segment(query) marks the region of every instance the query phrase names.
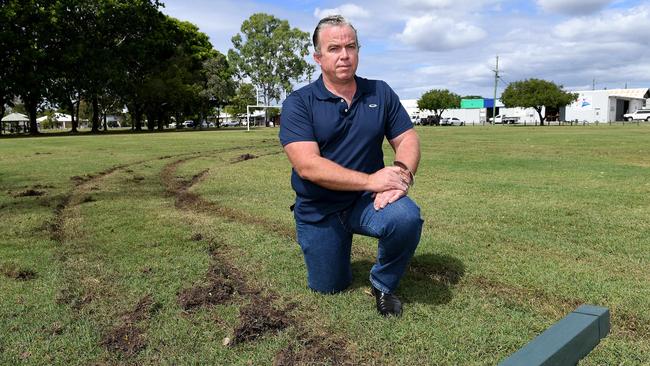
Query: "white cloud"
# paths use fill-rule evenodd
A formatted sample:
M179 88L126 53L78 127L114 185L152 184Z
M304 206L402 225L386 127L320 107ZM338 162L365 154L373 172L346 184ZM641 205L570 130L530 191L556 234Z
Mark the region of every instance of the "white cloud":
M555 35L562 39L573 40L583 42L615 42L650 45L650 20L650 6L634 8L626 11L611 11L592 17L588 17L574 18L559 24L555 26L553 31Z
M431 15L426 15L419 17L415 17L408 20L402 33L396 37L407 44L413 45L422 50L431 51L445 51L464 47L474 43L485 38L487 34L483 29L462 21L455 21L449 18L443 18Z
M453 4L453 0L399 0L400 4L408 7L421 9L424 8L433 9L448 8Z
M538 5L546 12L574 15L591 14L605 7L613 1L611 0L537 0Z
M491 96L493 92L495 55L499 54L499 66L504 82L510 82L533 77L543 78L570 87L590 87L595 77L597 88L619 88L628 83L628 87L650 87L650 22L650 5L647 0L635 0L636 6L619 0L605 1L569 1L535 0L531 10L530 3L499 0L342 0L342 2L320 2L322 8L295 5L315 2L294 2L290 7L283 2L227 0L166 0L165 12L196 23L222 52L231 47L230 37L238 32L242 21L255 12L265 12L289 21L293 25L311 33L320 15L341 13L352 21L358 30L362 48L359 76L386 80L402 98L417 98L424 92L433 88L446 88L463 95L471 94ZM540 15L543 11L564 14L560 16ZM499 82L498 93L503 91L505 83ZM576 16L569 14L571 8L580 15Z
M398 4L406 8L415 9L420 11L425 10L457 9L467 12L474 11L481 8L486 5L495 4L500 4L501 0L398 0Z
M325 9L316 8L314 12L314 16L320 19L330 15L342 15L349 20L355 20L362 19L370 17L370 13L363 8L357 5L348 3L335 8Z

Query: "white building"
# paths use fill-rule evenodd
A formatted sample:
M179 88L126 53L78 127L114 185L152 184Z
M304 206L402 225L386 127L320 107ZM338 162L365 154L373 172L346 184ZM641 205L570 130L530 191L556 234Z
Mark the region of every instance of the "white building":
M611 122L623 120L623 114L631 113L645 106L649 107L650 88L638 88L636 89L616 89L606 90L572 91L579 94L577 100L570 105L559 109L559 121ZM443 112L442 117L456 117L464 121L468 124L483 124L492 114L491 108L481 108L477 109L450 109ZM536 110L532 108L507 108L498 100L496 106L496 114L518 118L518 123L527 124L536 124L540 122L539 116ZM417 99L406 99L401 101L413 121L432 115L431 111L420 111L417 107ZM545 108L542 108L542 115L546 115Z
M445 110L442 114L441 118L450 118L455 117L460 119L467 124L484 124L492 114L492 108L475 108L470 109L451 109ZM519 123L527 123L532 124L539 123L539 118L537 112L532 108L506 108L501 102L497 100L496 105L496 115L502 114L511 117L519 117ZM417 99L406 99L401 101L407 112L414 122L419 119L433 115L432 111L420 111L417 106Z
M634 89L617 89L603 90L573 91L579 95L576 101L560 110L560 119L567 121L607 122L622 121L624 114L633 112L644 107L647 98L650 98L650 93L649 88L638 88Z

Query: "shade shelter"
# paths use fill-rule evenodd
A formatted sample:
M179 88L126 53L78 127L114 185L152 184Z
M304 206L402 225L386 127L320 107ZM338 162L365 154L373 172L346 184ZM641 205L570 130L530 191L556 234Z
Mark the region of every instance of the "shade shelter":
M13 133L16 132L21 132L21 126L22 128L22 132L28 132L28 127L29 119L26 115L19 113L11 113L1 119L0 126L0 132L4 132L8 130L5 129L5 123L9 123L9 132Z

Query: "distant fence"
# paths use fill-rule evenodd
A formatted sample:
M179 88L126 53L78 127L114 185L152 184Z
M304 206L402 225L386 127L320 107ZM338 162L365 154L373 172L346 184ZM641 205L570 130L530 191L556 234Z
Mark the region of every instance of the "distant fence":
M635 121L623 121L605 122L573 121L545 121L543 126L586 126L609 125L650 125L650 121L643 121L637 120ZM540 122L521 122L514 124L496 124L493 126L540 126ZM463 126L492 126L492 124L483 122L466 122ZM446 127L451 125L441 125L438 127Z

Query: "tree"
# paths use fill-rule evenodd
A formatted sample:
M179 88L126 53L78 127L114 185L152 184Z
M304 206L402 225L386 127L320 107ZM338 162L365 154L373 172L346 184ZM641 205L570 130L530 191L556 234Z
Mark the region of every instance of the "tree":
M540 125L544 125L546 117L542 115L542 107L558 109L571 103L578 98L578 94L566 92L562 90L562 86L549 81L534 78L510 83L501 96L502 103L508 108L512 107L533 108L537 111L540 119Z
M234 97L231 98L230 102L225 109L227 113L240 117L245 114L246 114L248 105L252 105L256 103L256 92L254 86L251 84L245 83L240 84Z
M0 119L4 117L7 107L11 107L14 98L13 91L13 83L15 79L15 73L11 68L15 65L12 61L13 55L13 51L15 47L14 41L15 39L11 32L9 22L12 17L11 9L3 4L0 8ZM0 136L4 130L3 122L0 121Z
M29 125L29 131L32 135L38 133L36 118L37 112L43 103L58 60L56 47L54 48L56 32L52 32L57 21L55 14L55 0L38 1L34 0L7 0L2 2L1 10L3 24L2 37L11 37L11 49L2 52L11 52L9 59L11 73L10 82L14 95L18 95L24 103L30 120Z
M106 9L105 16L113 21L106 23L116 28L112 33L115 37L113 52L116 57L113 62L118 63L123 72L119 74L119 79L113 80L118 93L123 99L123 104L127 105L128 109L133 121L132 127L137 131L142 130L142 117L145 112L145 94L151 90L145 88L149 77L156 71L160 69L159 65L166 62L173 54L173 40L169 33L166 20L168 18L157 9L162 5L158 0L113 0L111 6Z
M309 34L296 28L291 29L288 21L279 19L271 15L260 13L252 15L249 19L244 21L241 27L241 32L232 38L234 49L229 50L228 59L237 68L240 78L247 78L262 91L265 106L269 104L271 100L278 100L283 90L286 94L293 90L292 81L301 81L306 77L310 77L314 69L303 59L309 52Z
M417 105L420 110L434 111L435 123L437 125L443 112L448 109L460 107L460 96L446 89L433 89L423 94L417 102Z
M236 84L233 78L233 71L227 61L226 56L215 50L210 58L203 62L203 71L205 75L205 84L203 90L199 93L203 100L203 104L209 108L216 108L218 111L225 106L235 94ZM202 114L207 112L202 110Z

